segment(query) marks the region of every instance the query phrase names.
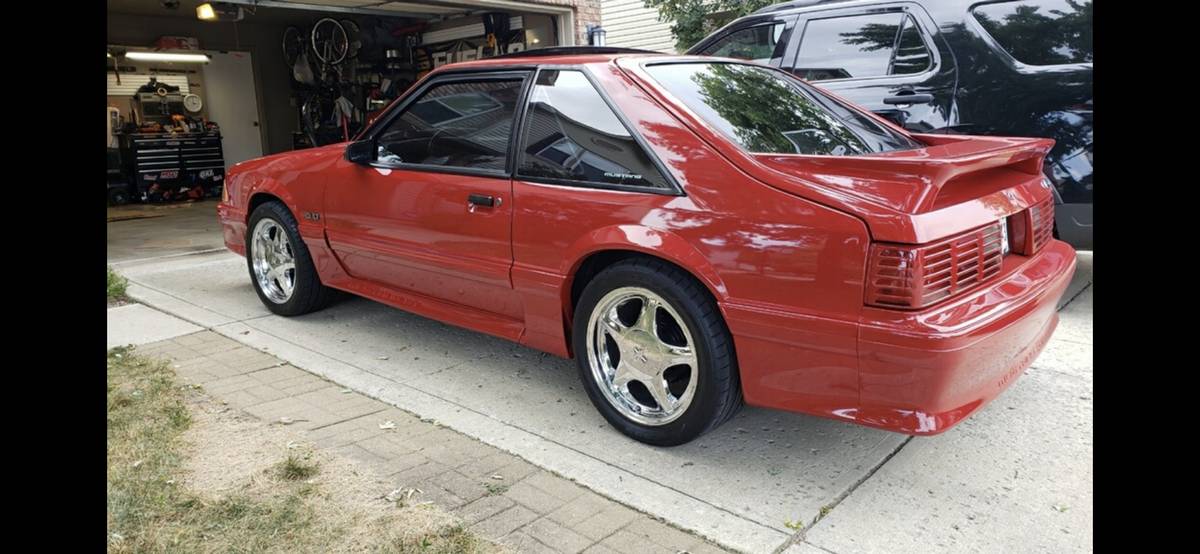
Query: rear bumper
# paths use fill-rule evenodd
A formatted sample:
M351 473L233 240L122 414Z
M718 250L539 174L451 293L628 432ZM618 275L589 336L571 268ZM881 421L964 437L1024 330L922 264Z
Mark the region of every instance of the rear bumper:
M839 415L867 425L909 434L928 435L944 432L1005 390L1029 367L1047 343L1058 323L1056 306L1075 272L1076 252L1063 241L1054 240L1033 257L1010 256L1005 262L1004 279L950 303L917 313L865 308L861 318L858 343L860 408Z
M218 220L221 225L224 243L228 249L240 255L245 256L246 212L238 209L226 203L222 202L217 205Z

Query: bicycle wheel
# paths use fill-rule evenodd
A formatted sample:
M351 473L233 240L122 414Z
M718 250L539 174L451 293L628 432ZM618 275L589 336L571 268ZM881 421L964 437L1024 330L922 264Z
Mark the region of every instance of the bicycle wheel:
M342 141L342 129L339 122L334 117L334 100L326 93L317 93L308 97L301 107L301 115L303 130L314 146L321 146Z
M314 24L311 34L312 48L319 61L324 64L333 65L341 63L346 57L349 47L346 30L339 22L331 18L322 18Z
M300 54L304 52L306 48L303 32L297 26L288 26L283 32L282 46L285 60L289 68L294 66Z
M357 57L363 45L362 34L361 30L357 23L350 19L341 19L340 22L347 35L348 51L346 57L352 59Z

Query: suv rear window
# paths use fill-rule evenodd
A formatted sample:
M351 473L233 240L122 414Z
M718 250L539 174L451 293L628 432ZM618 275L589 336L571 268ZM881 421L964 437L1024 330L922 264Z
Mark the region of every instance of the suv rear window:
M922 147L920 143L872 119L782 72L758 66L732 63L672 63L646 66L646 70L667 90L701 117L747 151L759 153L822 155L859 155Z
M932 66L930 53L912 17L902 12L847 16L811 20L805 26L794 69L797 76L810 81L833 79L861 78L922 73Z
M982 4L971 9L973 16L995 41L1014 58L1024 64L1042 66L1093 62L1092 15L1092 2L1088 0L1020 0L1016 1Z
M741 29L729 34L699 53L703 55L743 59L765 63L771 60L784 30L784 23L772 23Z

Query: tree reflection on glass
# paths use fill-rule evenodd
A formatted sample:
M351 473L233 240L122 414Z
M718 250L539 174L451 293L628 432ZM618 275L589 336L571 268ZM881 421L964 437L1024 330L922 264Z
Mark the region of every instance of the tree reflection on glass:
M869 23L862 26L856 31L838 33L843 44L859 46L859 51L874 51L893 48L899 28L898 24L891 23L887 24Z
M760 152L813 154L859 154L869 151L868 146L842 123L781 79L757 68L733 64L710 64L702 71L695 72L692 76L706 104L730 124L736 139L749 151Z
M1093 62L1092 15L1092 1L1065 0L1060 7L1046 9L1042 6L1027 4L986 4L973 9L974 16L993 38L1016 59L1026 64L1039 65L1049 65Z

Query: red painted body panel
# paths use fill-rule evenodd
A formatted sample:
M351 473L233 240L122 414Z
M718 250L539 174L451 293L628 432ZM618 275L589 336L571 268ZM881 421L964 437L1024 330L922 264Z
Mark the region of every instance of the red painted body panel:
M917 312L864 307L865 264L872 240L924 244L1026 209L1050 194L1037 177L1049 140L917 135L929 148L863 157L746 154L659 89L640 67L650 56L587 56L486 60L442 67L430 76L459 69L529 67L540 64L584 65L685 191L678 196L555 185L514 179L367 167L344 161L342 144L238 163L227 178L230 198L218 207L228 247L243 255L248 210L257 194L278 197L294 212L323 282L409 311L512 340L562 356L570 356L571 289L576 273L590 255L614 250L639 252L665 259L689 271L712 292L733 335L746 403L842 419L904 433L930 434L944 431L1000 392L1038 354L1057 323L1054 307L1074 269L1074 253L1056 240L1031 257L1009 255L999 276L973 291ZM469 208L467 194L488 194L502 200L495 208ZM321 214L315 222L300 216L305 211Z
M407 291L456 304L470 306L504 318L519 320L523 313L508 275L512 264L510 178L479 177L366 167L339 159L326 172L331 180L324 199L323 217L328 242L351 278ZM465 198L474 192L502 199L498 207L470 210Z

